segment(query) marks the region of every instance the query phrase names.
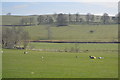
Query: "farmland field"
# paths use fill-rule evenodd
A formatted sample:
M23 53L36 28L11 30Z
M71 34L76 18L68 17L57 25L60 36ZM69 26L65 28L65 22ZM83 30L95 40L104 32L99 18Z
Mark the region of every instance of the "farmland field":
M117 9L114 5L119 5L120 1L118 3L114 2L115 3L103 2L94 2L90 3L82 2L76 2L66 0L68 2L40 2L32 2L34 3L24 2L4 2L1 7L3 8L0 16L2 24L1 25L1 37L0 35L1 40L0 47L1 47L0 54L0 78L7 79L17 78L21 79L38 78L42 79L53 78L57 79L59 78L63 79L70 78L72 79L77 78L83 79L87 78L88 79L98 78L102 79L105 78L117 79L119 78L118 71L119 62L118 58L119 54L119 43L120 35L119 26L120 22L119 18L120 16Z
M104 42L111 41L116 41L118 38L118 25L72 25L60 27L52 26L51 27L49 26L50 28L49 31L48 33L48 27L47 29L48 25L42 25L38 26L27 26L25 27L28 32L29 32L31 39L32 40L48 40L48 35L49 32L49 35L50 38L49 39L54 40L64 40L79 41L85 41L83 42L88 41L88 42L91 41L93 42L98 41L106 41ZM93 31L93 33L89 32L92 31Z
M0 53L0 78L7 79L28 79L38 78L43 79L51 78L57 79L59 78L64 79L69 78L73 79L76 78L85 79L85 78L89 79L98 78L102 79L104 78L109 80L109 78L114 79L112 80L120 78L118 68L119 64L118 56L120 55L119 52L120 34L119 28L120 20L119 21L120 15L120 1L112 3L108 2L95 2L89 3L85 1L79 2L77 0L74 2L71 0L70 2L67 0L66 2L62 1L56 2L31 2L33 3L25 2L3 2L1 8L2 12L0 16L1 18L1 32L0 40L1 38L0 45L1 48ZM113 6L118 4L118 11L117 6Z
M86 52L77 53L69 52L55 52L41 51L37 51L27 50L28 52L28 54L24 54L24 51L26 50L7 49L3 49L4 53L3 54L3 78L117 78L118 76L118 45L116 44L79 44L79 46L81 50L85 50L87 49L90 51ZM63 43L65 44L58 43L60 44L54 43L32 43L29 45L36 46L33 48L37 49L35 48L42 49L40 48L46 49L44 48L51 49L55 48L57 49L61 49L68 48L72 46L74 46L74 44L70 44ZM104 59L97 59L93 60L88 57L88 56L92 55L98 57L104 57ZM97 51L91 51L93 50L95 50ZM101 51L98 51L96 50L100 50ZM77 59L76 57L77 55ZM104 51L105 50L107 51Z
M67 26L57 27L54 25L49 26L47 25L41 25L37 26L26 26L22 27L27 31L28 31L28 32L30 36L30 40L61 40L76 41L92 42L105 42L118 41L118 25L71 25ZM20 25L19 27L21 27Z
M28 46L27 50L6 49L3 49L4 52L2 56L3 60L3 70L2 77L5 78L117 78L118 76L118 44L106 43L103 44L97 43L98 44L88 43L39 43L32 42L28 44ZM65 40L71 41L98 42L110 42L117 41L118 39L118 26L116 25L71 25L63 27L61 27L51 26L49 31L48 30L48 26L46 25L41 25L39 26L26 26L22 28L24 28L29 32L30 36L30 40ZM103 59L97 59L93 60L89 58L90 55L98 57L103 57ZM74 48L79 48L80 52L76 53L78 52L70 51ZM28 54L24 54L24 50L28 52ZM93 32L91 34L90 30L91 31ZM48 38L49 35L49 39Z
M80 49L81 50L97 51L118 51L118 44L114 44L113 42L113 44L109 43L106 44L102 43L104 44L99 43L95 44L97 43L43 43L45 42L41 43L37 42L33 42L28 45L28 46L32 47L34 49L54 49L61 50L75 48L76 47Z

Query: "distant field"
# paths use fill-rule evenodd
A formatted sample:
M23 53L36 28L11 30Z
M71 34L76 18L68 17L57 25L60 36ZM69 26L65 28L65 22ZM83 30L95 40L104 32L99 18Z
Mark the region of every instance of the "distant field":
M86 52L77 53L63 52L53 52L37 51L27 50L28 52L28 54L24 54L24 51L26 50L20 50L4 49L3 58L3 78L117 78L118 76L118 51L110 51L113 50L117 50L118 48L117 44L80 44L80 49L86 50L84 49L88 49L91 50L86 53ZM74 44L67 44L45 43L32 43L29 45L34 45L35 47L33 48L45 48L50 49L54 48L59 49L74 46ZM104 59L99 59L93 60L89 59L88 55L92 55L98 57L104 57ZM102 50L100 51L91 51L92 50ZM107 51L101 51L103 50L109 50ZM44 57L42 60L42 56ZM75 57L78 56L78 58Z
M79 41L117 41L118 35L118 26L116 25L68 25L70 26L57 27L53 26L50 28L49 35L51 40L64 40ZM39 26L26 26L26 28L30 34L32 40L47 40L48 38L48 32L47 25L45 26L46 25L41 25ZM93 31L93 33L92 33L89 31Z

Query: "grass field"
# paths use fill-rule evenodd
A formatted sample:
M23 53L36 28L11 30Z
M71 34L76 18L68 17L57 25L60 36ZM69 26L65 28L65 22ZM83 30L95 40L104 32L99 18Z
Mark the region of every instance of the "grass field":
M103 42L114 41L118 41L118 25L71 25L67 26L57 27L55 25L51 26L49 25L50 28L48 30L48 25L41 25L37 26L26 26L24 27L29 33L31 41L32 40L64 40L75 41L79 41L90 42L90 41L94 42L98 41L97 42L101 41ZM93 31L92 33L89 31ZM49 39L48 37L49 35Z
M64 52L44 51L39 51L35 50L35 51L28 49L28 54L24 54L24 50L7 49L3 49L4 52L2 56L3 60L3 78L117 78L118 76L118 44L83 44L67 43L31 43L27 46L32 49L56 49L61 50L68 49L70 50L73 46L73 48L77 46L82 52L78 53L68 52ZM71 26L60 27L56 27L54 26L50 27L49 35L51 40L60 40L79 41L86 41L88 42L93 41L91 42L99 41L103 41L107 42L112 41L117 41L118 39L118 26L116 25L69 25ZM26 26L25 28L29 33L32 41L33 40L48 40L48 30L47 26L43 25L39 25L41 26ZM104 57L104 59L98 59L92 60L87 56L91 56L90 55L98 57ZM88 50L88 53L83 51ZM93 30L93 33L89 32ZM75 57L78 56L78 58Z
M36 51L28 50L28 54L24 54L24 51L26 50L20 50L4 49L3 58L3 78L117 78L118 76L118 52L116 51L109 51L110 50L117 50L117 44L81 44L82 47L80 48L92 50L98 50L96 49L102 50L100 51L88 51L87 53L83 52L79 53L61 52L54 52ZM63 47L65 48L70 45L72 46L72 44L58 44L54 43L53 45L51 42L51 47L49 43L39 43L41 44L35 43L31 43L31 45L36 45L36 48L41 48L43 46L42 48L53 48L57 47L57 49L61 49ZM93 60L89 59L88 55L92 55L98 57L104 57L104 59L97 59ZM108 51L102 51L104 49L107 49ZM75 57L78 56L78 58ZM64 46L59 46L62 45ZM41 57L43 56L44 58ZM38 45L42 45L40 46ZM73 45L74 47L74 44ZM53 46L54 44L54 47ZM91 46L93 47L90 47Z
M78 48L81 50L97 51L98 50L99 51L103 51L105 50L108 51L106 50L111 51L109 50L114 51L118 51L118 44L113 44L115 43L111 44L109 43L105 44L97 43L98 44L94 43L96 44L92 43L43 43L35 42L37 43L33 42L31 43L27 46L31 46L33 49L56 49L61 50L75 48L77 45L77 49Z
M68 25L70 26L56 27L54 26L50 27L49 36L50 34L50 39L53 40L65 40L80 41L107 41L105 42L110 41L116 41L118 38L118 25ZM42 25L38 26L27 26L25 27L26 29L30 34L32 40L47 40L48 38L48 32L47 25ZM90 32L91 30L95 32L91 33Z

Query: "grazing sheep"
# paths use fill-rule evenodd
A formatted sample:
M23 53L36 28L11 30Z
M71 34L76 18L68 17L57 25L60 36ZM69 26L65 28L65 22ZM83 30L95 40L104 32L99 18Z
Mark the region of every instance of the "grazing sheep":
M43 59L45 57L42 56L41 58Z
M3 53L3 51L0 52Z
M88 52L88 50L85 51Z
M78 58L78 56L75 57Z
M34 72L31 72L31 74L34 74Z
M27 54L29 52L25 51L24 54Z
M90 59L96 59L96 57L94 56L89 56Z
M98 59L103 59L105 57L98 57Z
M44 57L42 56L41 58L43 59L40 61L44 61Z

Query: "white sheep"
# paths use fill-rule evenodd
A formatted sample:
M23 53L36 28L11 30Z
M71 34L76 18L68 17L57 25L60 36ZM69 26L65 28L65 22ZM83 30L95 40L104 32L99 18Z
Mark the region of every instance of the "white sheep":
M3 51L0 52L3 53Z
M25 50L24 54L28 54L27 50L26 52Z
M41 58L43 59L45 57L42 56Z
M105 57L98 57L98 59L103 59Z

